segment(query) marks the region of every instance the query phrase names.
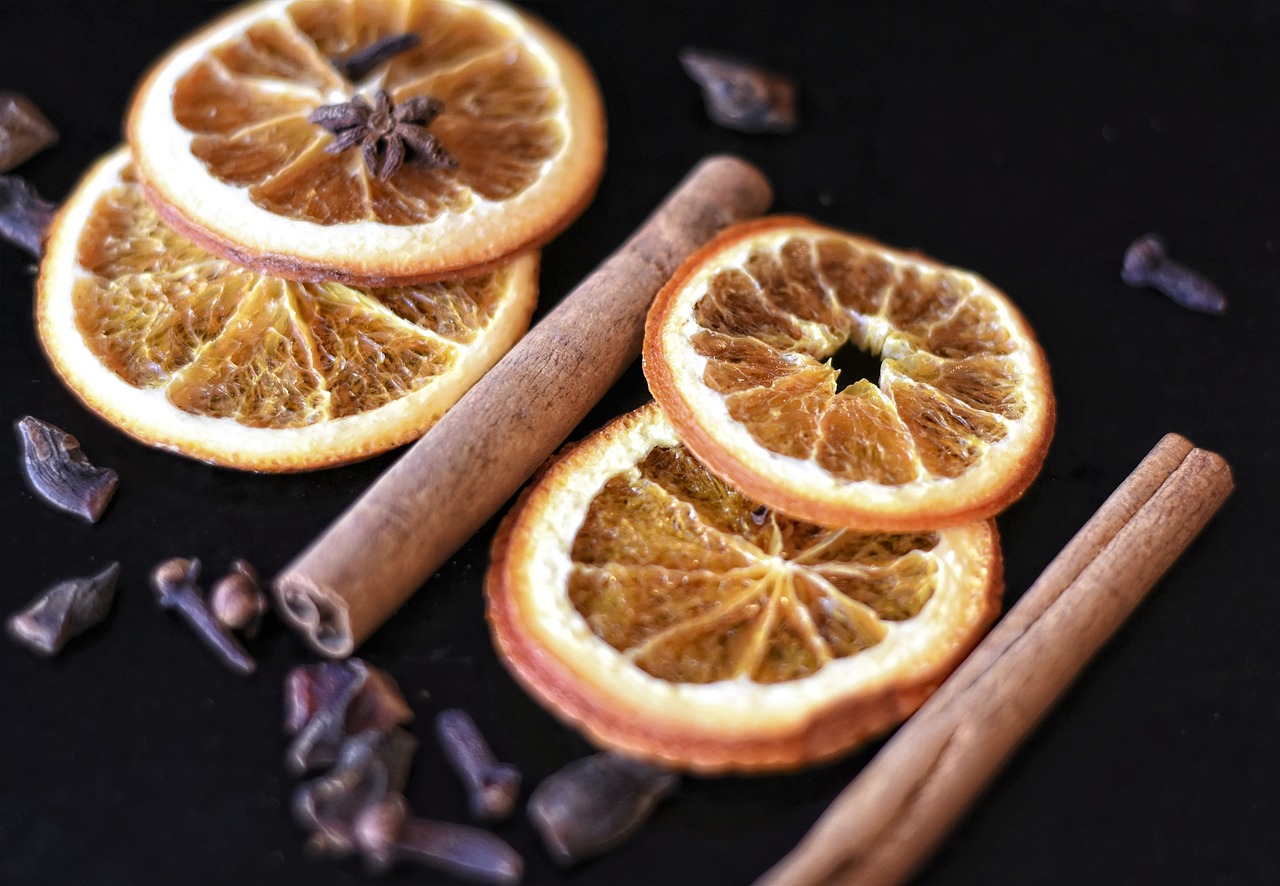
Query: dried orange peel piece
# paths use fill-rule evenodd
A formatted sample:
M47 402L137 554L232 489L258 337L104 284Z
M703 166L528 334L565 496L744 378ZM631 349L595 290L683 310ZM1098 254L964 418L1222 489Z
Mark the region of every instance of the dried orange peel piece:
M255 272L208 253L165 226L143 197L127 151L122 148L105 157L89 172L55 219L40 272L36 313L39 338L55 370L78 397L113 424L146 443L225 466L264 471L296 471L344 463L366 457L419 437L514 344L528 327L537 296L537 252L520 257L490 274L429 284L363 289L336 283L298 283Z
M485 268L519 250L540 246L566 226L589 202L603 169L604 117L598 87L578 51L531 16L491 0L267 0L236 9L178 44L153 67L134 96L127 122L128 138L149 196L167 222L213 252L254 268L295 279L334 280L367 285L433 280ZM363 97L371 106L382 89L397 103L426 97L443 103L428 130L457 163L452 169L407 161L384 182L366 168L359 146L333 154L334 135L308 119L317 108ZM385 38L414 33L420 41L353 81L340 73L341 61Z
M780 771L832 757L908 717L963 658L997 615L1003 584L998 538L992 521L908 535L828 528L792 519L762 506L713 476L679 443L675 429L655 403L616 420L564 454L525 493L500 528L486 585L489 618L498 653L520 682L551 710L599 744L666 765L703 773Z
M959 524L995 515L1025 491L1042 465L1052 433L1055 407L1047 363L1029 325L1005 295L974 274L795 217L773 217L732 227L687 261L657 297L647 320L643 367L654 396L665 409L686 445L717 474L766 504L798 517L831 525L909 531ZM881 359L878 379L842 380L830 359L842 347L859 347Z

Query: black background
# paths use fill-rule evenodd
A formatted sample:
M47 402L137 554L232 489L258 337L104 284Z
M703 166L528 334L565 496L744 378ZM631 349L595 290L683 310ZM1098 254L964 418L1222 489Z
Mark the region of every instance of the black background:
M610 118L609 164L596 201L543 255L544 311L615 248L701 155L734 151L761 165L776 185L776 210L798 212L977 270L1010 294L1035 326L1051 361L1059 406L1057 434L1039 482L1000 519L1011 603L1163 433L1175 429L1232 462L1239 489L1219 516L1063 699L921 876L922 883L1256 883L1280 881L1280 669L1275 500L1279 430L1275 344L1280 338L1280 8L1273 4L1201 1L1061 4L559 1L526 4L579 45L599 76ZM0 641L0 882L42 884L348 883L367 879L358 863L309 859L287 809L293 782L282 770L281 685L286 669L312 657L279 623L252 645L261 671L246 681L223 669L152 600L145 579L152 564L176 554L203 558L210 575L243 556L272 576L394 460L394 453L348 468L294 477L253 476L201 465L138 445L88 413L50 373L31 327L31 263L17 250L0 245L2 421L32 413L76 433L93 462L119 470L121 489L101 523L90 528L37 502L21 485L13 434L0 434L1 610L15 611L47 584L122 561L121 589L111 618L50 663ZM501 757L521 765L531 785L589 749L518 690L493 655L481 614L491 523L360 651L396 677L416 710L419 750L407 795L420 815L465 821L462 788L445 768L429 726L437 710L458 705L473 713ZM61 129L63 143L20 169L50 198L62 198L91 161L117 143L129 91L149 61L225 4L168 0L111 4L7 0L0 15L0 87L26 92ZM551 867L522 815L497 830L526 856L528 883L746 883L780 859L875 751L875 744L833 765L783 777L689 781L632 843L565 876ZM675 58L685 44L733 52L795 75L803 91L801 128L787 137L741 136L712 126ZM1119 260L1128 242L1151 229L1164 234L1173 253L1217 280L1232 300L1224 318L1201 317L1118 281ZM639 368L630 371L577 434L648 398ZM385 882L441 882L435 874L402 871Z

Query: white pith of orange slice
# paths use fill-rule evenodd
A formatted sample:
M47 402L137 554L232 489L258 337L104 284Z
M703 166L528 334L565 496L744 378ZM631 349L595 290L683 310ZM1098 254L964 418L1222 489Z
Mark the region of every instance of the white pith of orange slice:
M267 0L236 9L181 42L151 69L133 99L126 123L129 141L149 195L166 221L209 250L251 267L294 279L335 280L367 285L434 280L488 268L511 254L545 244L587 206L602 172L605 142L603 107L593 76L577 50L536 19L494 0ZM384 183L366 172L358 146L337 156L326 152L334 137L305 118L317 107L375 95L384 86L396 102L422 94L443 100L443 111L428 127L458 162L456 170L433 170L409 160ZM419 33L421 44L386 61L356 83L342 77L332 63L391 35Z
M101 160L84 178L53 223L39 277L36 317L40 341L58 375L89 407L140 441L216 464L260 471L295 471L340 464L370 456L420 436L497 361L527 329L537 299L537 253L527 254L486 276L430 284L374 289L287 281L253 272L210 254L173 232L153 213L132 173L128 150L121 148Z
M601 745L661 764L700 773L779 771L830 758L895 725L915 710L975 644L997 614L1004 583L995 523L988 521L908 536L817 527L768 510L715 478L680 445L674 428L655 403L616 420L566 452L528 488L500 527L486 584L488 615L498 654L518 680L551 711Z
M916 530L962 523L995 515L1022 494L1037 474L1051 440L1055 407L1047 363L1029 325L1007 297L977 275L795 217L772 217L733 226L688 260L656 298L647 320L643 368L655 398L663 405L687 446L715 472L767 505L815 522L873 529ZM878 380L841 380L829 360L840 347L858 347L882 358Z

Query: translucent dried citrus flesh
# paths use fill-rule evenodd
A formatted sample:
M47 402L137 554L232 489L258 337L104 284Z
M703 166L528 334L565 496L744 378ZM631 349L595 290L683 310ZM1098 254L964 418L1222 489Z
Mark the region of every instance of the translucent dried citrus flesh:
M129 134L142 177L164 218L215 252L289 276L367 282L428 279L498 259L510 252L546 241L585 206L603 169L603 116L597 88L579 55L546 27L502 4L479 0L271 0L235 11L187 40L161 60L145 80L130 111ZM384 182L367 170L360 146L332 154L334 135L307 119L316 108L362 97L371 103L381 89L396 103L422 96L442 102L442 111L427 127L456 162L456 168L435 168L411 158ZM414 33L420 41L352 81L342 72L341 61L385 39Z
M799 517L834 525L901 530L928 529L992 516L1020 495L1039 472L1052 434L1054 405L1047 364L1032 331L1006 296L973 274L798 218L776 217L732 227L687 262L655 300L646 329L643 366L651 388L690 448L716 472L768 505ZM841 348L859 348L881 358L878 379L844 379L831 360Z
M926 532L900 534L832 528L793 519L762 505L711 474L678 440L674 428L656 403L612 423L563 455L527 490L500 529L486 583L489 619L500 656L531 693L598 743L669 765L701 772L781 770L833 756L899 722L919 705L977 641L997 612L1002 583L998 542L991 521Z
M146 201L125 149L107 156L87 175L56 221L42 267L37 312L41 341L56 370L78 395L108 419L144 441L219 464L261 470L302 470L366 457L419 436L526 330L536 298L536 256L528 256L488 275L429 284L363 289L336 283L303 283L267 276L212 255L167 227Z

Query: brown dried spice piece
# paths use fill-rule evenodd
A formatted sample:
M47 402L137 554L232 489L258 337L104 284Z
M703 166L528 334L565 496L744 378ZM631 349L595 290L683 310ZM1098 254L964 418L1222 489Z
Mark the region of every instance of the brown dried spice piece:
M12 92L0 92L0 174L15 168L41 151L57 143L59 138L57 130L30 100L21 94Z
M51 587L38 596L25 610L12 616L7 623L7 629L13 638L41 655L51 656L59 652L70 639L103 620L108 613L113 602L120 566L118 561L94 576L63 581Z
M0 237L23 249L35 258L41 258L48 229L58 209L58 205L44 200L28 182L16 175L0 175Z
M706 112L712 121L723 127L747 133L791 133L797 126L796 87L790 79L730 57L687 47L680 52L679 59L687 74L702 87Z
M491 821L505 819L514 810L522 779L520 771L515 766L498 762L473 719L464 711L457 709L441 711L436 720L436 730L447 759L462 778L468 790L471 813L477 819Z
M601 854L618 845L639 830L657 805L677 788L680 779L674 773L610 752L606 752L575 761L549 777L533 792L528 805L528 814L554 861L562 866L570 866L586 858Z
M197 584L200 567L199 559L172 558L160 564L152 571L151 582L159 605L174 612L193 629L199 639L229 667L240 675L250 675L256 668L256 662L239 643L214 617L207 607Z
M439 100L423 96L416 96L395 105L386 90L378 90L372 107L360 95L348 102L321 106L311 113L308 120L334 134L336 139L325 149L330 153L341 153L360 144L366 168L377 180L386 180L399 169L411 148L416 162L429 168L454 168L458 163L427 128L444 107Z
M1149 286L1159 291L1176 303L1191 310L1212 315L1222 315L1227 309L1227 299L1218 287L1199 273L1173 260L1167 255L1163 241L1155 234L1147 234L1131 244L1124 257L1121 275L1127 285L1135 287Z
M410 32L386 37L361 50L341 59L330 59L340 74L353 81L361 80L376 67L394 56L417 46L421 42L418 34Z
M209 597L209 608L216 621L228 630L239 631L249 638L254 637L259 630L263 616L268 608L268 600L261 588L256 570L246 560L238 559L232 563L229 573L217 581L211 589Z
M356 842L374 872L385 871L401 860L444 871L457 876L480 882L499 884L514 884L520 881L523 871L523 859L510 845L493 834L476 828L443 822L423 820L410 816L404 797L396 795L364 809L356 820L355 831Z
M118 484L118 474L112 469L94 467L81 450L77 439L56 426L26 415L14 424L21 444L23 474L32 491L50 505L92 523L98 520L110 501Z
M295 774L333 763L350 737L366 732L383 733L411 720L413 714L391 676L358 659L330 661L293 668L286 680L286 730L295 737L286 755L286 767Z

